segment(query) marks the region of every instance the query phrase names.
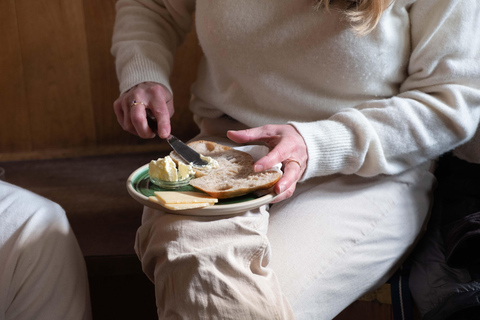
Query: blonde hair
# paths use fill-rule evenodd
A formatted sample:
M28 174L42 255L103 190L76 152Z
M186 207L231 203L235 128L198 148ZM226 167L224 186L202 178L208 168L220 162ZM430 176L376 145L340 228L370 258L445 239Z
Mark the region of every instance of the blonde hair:
M361 35L365 35L369 33L377 26L382 14L391 4L395 0L340 0L350 4L344 11L345 16L352 26L354 31ZM317 0L315 7L317 9L323 6L329 11L331 0Z

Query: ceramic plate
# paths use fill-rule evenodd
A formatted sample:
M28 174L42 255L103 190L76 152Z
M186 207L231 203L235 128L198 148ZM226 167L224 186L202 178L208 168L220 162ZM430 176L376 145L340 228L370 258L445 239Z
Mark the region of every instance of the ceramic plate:
M126 184L129 194L137 201L144 205L160 211L186 215L199 215L203 216L216 215L226 215L242 213L248 210L255 209L270 202L273 198L275 194L271 193L264 195L256 195L252 193L243 196L227 199L219 199L219 202L213 206L198 209L176 210L169 210L158 204L152 202L148 200L148 196L154 196L154 191L168 191L172 192L191 191L201 192L189 185L175 190L164 189L150 182L148 172L148 163L133 172L129 177Z

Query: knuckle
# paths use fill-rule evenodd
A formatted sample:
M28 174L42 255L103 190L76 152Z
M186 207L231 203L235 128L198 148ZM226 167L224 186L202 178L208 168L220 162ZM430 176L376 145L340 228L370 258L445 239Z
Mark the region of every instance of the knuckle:
M279 202L289 198L292 196L293 192L291 192L288 190L286 190L275 199L275 202Z
M287 155L287 151L284 149L280 147L278 147L272 150L272 151L277 159L279 159L279 161L283 161L288 158Z
M242 132L248 137L251 138L255 138L257 135L255 129L247 129Z
M138 132L139 137L146 139L146 138L150 138L151 136L152 135L148 132Z
M158 95L163 93L164 90L163 89L159 84L154 84L152 85L145 90L148 92L150 92Z
M289 198L293 195L294 191L294 187L290 188L285 191L285 194L286 198Z
M138 112L132 112L130 116L132 122L139 123L143 121L144 119L144 117Z
M147 88L146 87L146 92L155 96L160 97L165 97L165 99L166 101L170 99L171 97L171 95L169 91L165 89L162 85L158 84L152 84L152 85Z
M135 130L134 130L132 125L128 123L126 124L124 124L123 127L124 130L127 131L131 133L135 133Z
M167 108L161 107L154 107L154 113L160 116L164 116L169 115L169 112Z
M262 128L264 132L267 136L270 136L275 135L276 130L276 126L274 125L269 124L264 126L262 127L264 128Z
M135 88L127 95L125 95L123 100L128 103L130 101L134 100L138 100L139 98L139 93L140 89L136 88Z

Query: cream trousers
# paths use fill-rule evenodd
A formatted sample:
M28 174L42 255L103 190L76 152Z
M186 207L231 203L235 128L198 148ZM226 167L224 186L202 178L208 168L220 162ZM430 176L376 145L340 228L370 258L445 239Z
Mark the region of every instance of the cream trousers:
M142 225L137 232L136 249L146 274L155 284L157 306L159 319L331 319L363 294L381 285L394 273L416 242L428 216L431 190L435 180L428 162L399 175L364 178L353 175L336 175L312 179L300 184L292 197L282 202L233 216L204 217L167 214L148 208L144 209Z
M44 198L16 186L0 181L0 320L90 320L91 316L88 283L84 259L64 212L60 206Z

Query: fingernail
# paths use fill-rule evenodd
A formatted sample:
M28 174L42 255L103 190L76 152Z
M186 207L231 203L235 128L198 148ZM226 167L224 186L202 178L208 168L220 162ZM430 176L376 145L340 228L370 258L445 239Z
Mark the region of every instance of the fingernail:
M283 193L285 188L285 184L281 183L283 184L279 184L278 187L278 194L279 194Z
M168 135L168 134L167 130L163 129L162 129L160 133L162 137L167 137Z
M254 167L254 171L257 172L263 171L264 169L265 168L261 165L255 165Z

